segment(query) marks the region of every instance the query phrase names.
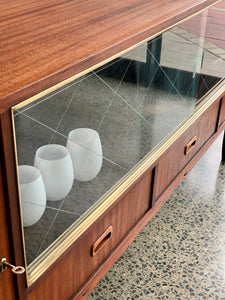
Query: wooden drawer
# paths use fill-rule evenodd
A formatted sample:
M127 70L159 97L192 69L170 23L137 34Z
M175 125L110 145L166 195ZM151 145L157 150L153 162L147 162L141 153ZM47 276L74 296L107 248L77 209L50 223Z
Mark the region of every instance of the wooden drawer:
M129 191L119 199L117 201L112 207L101 216L69 251L64 258L63 262L57 262L55 267L49 272L52 272L52 276L48 276L44 278L40 285L36 287L35 293L30 292L28 296L28 300L40 299L44 300L51 299L70 299L74 292L78 290L108 256L140 218L149 210L150 206L152 179L152 171L147 171ZM50 278L55 277L55 282L60 282L60 278L71 278L67 281L54 290L56 293L56 298L52 297L52 291L48 287L51 285ZM41 291L47 291L43 294Z
M209 139L216 131L219 111L220 101L216 101L212 106L201 115L199 119L192 124L179 139L174 142L174 143L160 160L158 165L157 176L157 182L155 192L155 197L156 201L160 196L175 179L182 170L201 148Z

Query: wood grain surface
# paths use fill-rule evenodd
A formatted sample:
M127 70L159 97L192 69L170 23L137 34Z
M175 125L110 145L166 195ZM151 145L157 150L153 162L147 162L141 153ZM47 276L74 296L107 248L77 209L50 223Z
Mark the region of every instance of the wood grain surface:
M221 101L222 99L221 108L219 123L219 126L222 126L225 121L225 94L224 94L222 95L221 96Z
M217 121L219 118L220 98L208 108L198 120L188 128L182 136L176 140L167 153L160 159L158 168L157 181L156 194L155 196L157 200L170 184L175 180L177 176L181 171L193 158L200 150L205 143L214 135L217 129ZM197 141L192 150L185 155L185 147L196 135Z
M10 262L15 265L25 266L23 243L22 228L20 216L20 205L18 199L17 181L16 170L15 156L13 144L13 133L12 128L11 115L10 111L6 111L5 113L0 115L0 148L1 174L4 193L4 199L2 196L0 201L4 201L6 209L7 217L7 224L9 239L11 258ZM25 299L25 290L26 282L25 273L18 276L14 276L14 282L17 296L13 299ZM0 299L7 299L0 297Z
M9 236L7 225L7 221L5 205L4 200L3 202L4 197L3 186L1 172L1 164L0 167L0 229L1 227L0 234L0 260L4 257L6 258L8 262L11 262ZM13 274L10 270L6 270L2 273L0 273L0 299L5 299L10 300L14 300L16 296L15 297L14 286ZM7 292L7 297L6 295Z
M188 0L184 1L178 0L113 0L109 1L97 0L72 0L68 1L62 0L37 1L33 0L16 0L6 1L1 1L0 18L0 112L21 101L76 74L81 72L145 39L205 7L216 2L215 0Z
M215 0L112 0L108 1L98 0L51 0L47 1L41 0L2 0L0 12L0 118L2 153L2 171L4 187L4 200L1 204L7 203L10 213L11 227L14 243L11 247L11 252L15 258L13 262L24 265L18 203L16 185L11 118L9 108L14 105L58 83L95 65L140 42L198 11L216 2ZM69 298L90 274L88 270L83 269L82 281L74 281L74 273L75 267L70 261L76 262L73 256L78 253L74 249L67 252L63 258L57 262L57 266L52 268L43 280L40 285L35 286L29 295L29 300L40 299L49 299L48 295L55 299L62 299L62 293ZM127 218L132 224L124 224L124 231L121 238L130 228L147 210L149 203L148 198L145 202L146 206L136 211L131 219ZM71 279L62 289L52 291L52 281L60 285L64 263L67 267L65 271ZM142 192L149 197L150 180L148 177L142 189L142 182L136 193L142 198ZM25 278L21 277L14 282L18 287L20 296L25 292ZM112 218L118 225L117 212L123 212L121 208L114 207ZM107 250L102 249L103 261L112 249L106 245ZM131 197L127 196L122 202L125 212ZM109 219L102 215L102 223ZM98 266L102 262L100 258L94 267Z

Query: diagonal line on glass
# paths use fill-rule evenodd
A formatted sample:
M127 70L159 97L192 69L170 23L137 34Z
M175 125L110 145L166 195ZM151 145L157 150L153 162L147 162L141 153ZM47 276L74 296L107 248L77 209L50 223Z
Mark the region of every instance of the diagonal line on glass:
M36 256L37 258L40 254L43 246L52 227L53 226L56 219L59 213L60 212L63 205L65 198L60 205L50 225L47 232L46 231L45 237L44 237L40 246L37 252L36 251Z
M152 128L152 124L148 121L131 105L116 91L106 82L96 73L94 74L114 93L130 108L145 122Z
M22 115L27 118L47 129L54 132L56 134L66 139L67 139L67 136L59 132L57 132L53 129L47 125L41 122L26 114L22 112L20 112L20 115ZM103 157L104 159L120 168L124 170L128 171L127 169L113 161L104 156ZM80 142L75 142L79 145L85 148L86 147L80 144L78 143ZM91 148L90 151L92 151ZM95 153L94 150L93 153ZM86 149L88 149L87 147Z

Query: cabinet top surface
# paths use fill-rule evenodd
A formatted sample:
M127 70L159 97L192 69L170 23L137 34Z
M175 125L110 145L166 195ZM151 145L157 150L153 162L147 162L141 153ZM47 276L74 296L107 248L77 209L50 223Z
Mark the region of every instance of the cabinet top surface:
M39 1L33 0L1 1L0 20L1 35L0 59L1 71L0 104L1 109L15 104L39 92L89 68L138 43L208 6L218 1L212 0L113 0L109 1L97 0L88 0L84 3L80 0L72 0L68 1L62 0Z

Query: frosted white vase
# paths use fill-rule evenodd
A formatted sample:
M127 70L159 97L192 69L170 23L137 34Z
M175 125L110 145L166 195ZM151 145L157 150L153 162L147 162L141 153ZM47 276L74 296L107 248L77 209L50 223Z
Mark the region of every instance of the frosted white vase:
M74 171L74 178L79 181L89 181L95 178L101 169L103 160L102 149L100 138L98 132L92 129L88 128L79 128L71 131L68 136L67 143L67 147L70 151L73 163Z
M49 144L38 148L35 155L34 166L39 169L42 175L45 186L47 197L48 200L55 201L60 200L67 196L71 189L73 184L74 177L73 170L73 166L70 153L67 148L61 145L57 144Z
M20 193L22 210L23 227L27 227L32 225L39 221L43 214L45 210L46 206L46 193L44 183L41 174L39 170L32 166L24 165L18 166L19 174Z

